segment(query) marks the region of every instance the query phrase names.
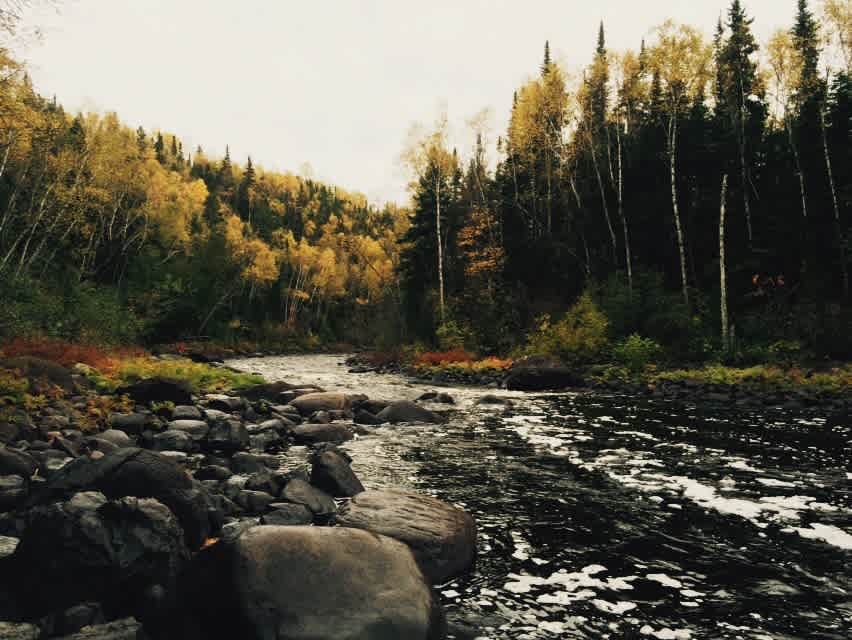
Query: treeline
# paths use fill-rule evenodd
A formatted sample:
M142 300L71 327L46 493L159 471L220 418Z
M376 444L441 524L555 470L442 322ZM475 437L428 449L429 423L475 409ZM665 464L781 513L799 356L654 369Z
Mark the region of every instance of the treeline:
M609 51L602 23L591 65L572 77L552 59L547 43L539 73L513 94L509 130L499 137L496 170L489 171L481 131L472 155L464 161L448 145L445 118L412 145L407 156L416 173L412 225L404 239L401 274L407 325L413 338L481 351L504 352L524 343L527 330L550 323L542 314L563 313L585 290L604 314L611 339L635 334L660 342L675 358L699 360L718 355L758 359L771 350L798 351L817 357L852 357L849 287L852 175L850 152L852 11L847 1L824 0L818 18L806 0L797 0L792 28L776 33L762 49L751 30L752 21L740 0L733 1L710 42L695 28L666 21L635 51Z
M24 68L5 51L0 52L0 337L36 334L100 342L165 342L203 338L227 342L245 340L280 343L340 339L367 342L380 333L395 336L398 293L395 274L398 262L397 237L407 226L407 212L390 205L378 210L364 196L294 175L263 171L248 160L243 167L231 161L229 152L220 160L209 159L202 149L186 150L176 136L126 127L115 114L68 114L55 102L35 93ZM389 330L378 321L387 314Z

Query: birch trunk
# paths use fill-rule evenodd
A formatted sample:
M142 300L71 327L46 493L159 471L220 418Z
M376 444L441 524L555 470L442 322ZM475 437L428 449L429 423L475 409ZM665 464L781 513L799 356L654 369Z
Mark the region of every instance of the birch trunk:
M443 257L441 223L440 186L440 176L437 177L436 184L436 230L437 252L439 287L439 305L441 324L445 322L445 301L444 284Z
M620 131L620 125L616 124L617 154L617 195L618 213L622 223L624 240L626 268L628 283L628 293L632 297L633 285L632 262L629 237L629 229L623 204L623 153L621 136Z
M677 196L676 177L676 156L677 134L677 114L673 113L669 125L669 149L671 196L674 220L675 224L679 255L682 286L682 293L685 303L689 308L689 296L687 282L687 276L686 261L684 237L679 212Z
M821 127L823 146L826 168L831 194L836 228L836 232L838 237L842 278L843 294L844 299L849 299L849 277L848 268L846 262L846 255L845 248L842 236L842 231L839 208L828 143L825 119L825 113L822 108L820 111Z
M609 213L608 206L606 200L605 191L597 159L597 155L595 151L593 138L589 134L589 144L593 161L593 164L596 176L600 194L602 206L611 242L613 259L615 260L617 255L617 242L616 237Z
M724 174L722 178L720 203L719 236L720 276L720 299L721 333L723 350L726 352L730 350L728 310L727 301L726 264L725 241L725 223L726 203L727 183L728 175Z

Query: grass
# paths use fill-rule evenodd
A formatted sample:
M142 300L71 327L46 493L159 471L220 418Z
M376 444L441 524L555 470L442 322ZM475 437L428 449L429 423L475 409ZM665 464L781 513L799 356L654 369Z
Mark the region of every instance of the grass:
M822 371L807 371L795 366L783 367L772 365L760 365L743 368L732 367L716 364L696 369L678 369L654 373L647 377L650 382L676 382L688 380L704 384L724 386L740 386L753 389L767 389L790 390L801 389L833 393L847 394L852 393L852 364L847 364Z

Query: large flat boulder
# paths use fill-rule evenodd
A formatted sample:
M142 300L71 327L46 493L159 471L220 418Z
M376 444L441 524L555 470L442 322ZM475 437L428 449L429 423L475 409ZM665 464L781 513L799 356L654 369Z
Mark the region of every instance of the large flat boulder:
M351 402L348 396L342 393L328 392L315 392L298 396L289 401L292 406L296 407L302 416L308 416L318 411L329 410L351 410Z
M438 424L446 422L445 418L439 414L432 411L413 402L404 400L391 403L375 416L382 422L399 423L427 423Z
M369 490L358 494L348 503L342 507L335 520L340 526L356 528L391 537L406 543L411 549L425 575L436 585L467 570L475 560L476 536L475 522L470 514L433 497L412 492L389 490Z
M292 428L290 432L297 444L338 443L346 442L354 437L351 429L345 425L341 424L303 424Z
M182 583L179 595L182 637L216 640L264 640L278 638L299 640L438 640L445 637L443 616L409 549L395 540L353 529L294 526L253 526L233 540L219 542L198 553Z
M192 390L188 383L183 381L159 377L147 379L116 389L115 395L126 395L138 403L163 402L171 402L177 405L189 405L192 401Z
M527 391L547 391L586 387L586 380L573 369L560 366L549 367L530 366L514 369L509 373L505 381L506 388L510 390Z

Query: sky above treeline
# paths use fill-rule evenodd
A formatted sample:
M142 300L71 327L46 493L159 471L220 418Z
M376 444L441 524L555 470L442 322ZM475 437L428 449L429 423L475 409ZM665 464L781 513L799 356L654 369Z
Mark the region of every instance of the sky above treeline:
M550 41L554 58L575 73L591 61L600 20L604 21L609 49L637 48L653 27L669 17L701 28L709 38L730 0L432 0L426 3L409 0L225 0L57 0L56 10L31 10L25 21L42 29L42 41L29 43L19 54L29 63L35 87L74 110L116 111L127 124L177 133L188 151L201 143L208 154L221 157L228 143L233 160L244 163L247 155L265 168L300 173L310 170L314 177L362 192L375 201L406 201L408 177L399 158L412 122L430 123L445 108L453 129L453 139L463 153L473 142L465 122L483 109L491 109L491 139L505 131L513 91L539 69L545 39ZM791 25L797 0L744 0L759 41L764 43L775 29Z

